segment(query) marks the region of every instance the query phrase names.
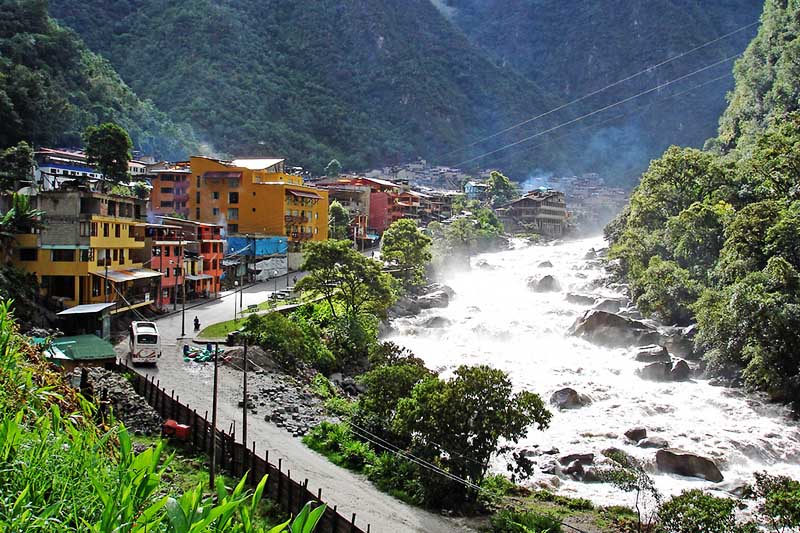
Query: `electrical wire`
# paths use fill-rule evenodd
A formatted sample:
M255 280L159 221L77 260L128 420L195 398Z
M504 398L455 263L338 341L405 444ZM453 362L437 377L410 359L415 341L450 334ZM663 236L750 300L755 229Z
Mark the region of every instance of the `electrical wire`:
M730 61L740 56L741 52L703 67L694 71L631 96L588 113L581 116L519 140L505 145L493 150L460 162L452 166L458 167L508 149L569 125L577 122L628 102L645 95L662 89L673 84L710 69Z
M754 21L733 31L697 46L691 49L669 58L654 65L650 66L635 73L571 101L506 128L488 136L477 140L461 148L456 149L441 155L440 157L444 157L459 152L525 125L535 121L580 102L616 86L636 78L644 74L653 72L654 70L704 48L759 24L759 21Z

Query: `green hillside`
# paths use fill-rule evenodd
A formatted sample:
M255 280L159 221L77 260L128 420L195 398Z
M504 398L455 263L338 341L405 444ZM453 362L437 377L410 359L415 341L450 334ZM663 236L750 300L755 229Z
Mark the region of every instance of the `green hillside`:
M48 15L46 0L0 0L0 125L0 148L24 139L37 145L81 146L80 135L86 126L105 121L114 121L129 129L137 150L163 158L185 157L186 152L196 146L189 127L178 127L148 101L143 101L122 81L108 62L87 49L75 33L56 24Z
M548 108L555 100L510 69L499 67L482 54L426 0L410 0L401 4L390 0L360 0L300 2L191 0L187 2L148 0L141 2L52 0L53 14L78 31L93 49L109 58L124 78L138 92L152 98L158 107L187 122L222 151L238 154L279 154L319 171L333 157L339 158L347 169L403 161L418 155L433 157L491 131ZM551 149L525 155L531 161L542 155L550 162L558 159Z

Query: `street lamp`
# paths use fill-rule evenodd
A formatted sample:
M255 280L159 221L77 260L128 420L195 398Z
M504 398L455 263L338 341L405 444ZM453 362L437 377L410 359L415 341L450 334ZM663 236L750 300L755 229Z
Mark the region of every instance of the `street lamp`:
M182 324L181 337L183 338L186 336L185 331L185 321L186 299L186 282L185 269L181 267L181 273L183 278L182 285ZM184 234L182 230L179 245L180 257L184 258L183 241Z
M277 289L278 281L278 276L279 272L276 270L273 271L274 281L274 292L277 293L278 287Z

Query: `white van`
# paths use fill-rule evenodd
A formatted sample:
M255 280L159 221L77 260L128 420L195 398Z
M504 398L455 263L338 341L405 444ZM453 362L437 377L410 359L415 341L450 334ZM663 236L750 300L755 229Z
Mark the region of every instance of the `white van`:
M135 321L130 324L129 333L130 355L132 364L148 363L155 365L157 361L161 356L161 348L160 337L155 322Z

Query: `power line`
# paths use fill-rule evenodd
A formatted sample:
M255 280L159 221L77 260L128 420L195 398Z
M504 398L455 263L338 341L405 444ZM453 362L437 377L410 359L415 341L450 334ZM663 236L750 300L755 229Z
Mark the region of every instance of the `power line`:
M759 24L759 21L755 21L733 31L702 44L684 52L641 70L631 75L589 93L583 96L545 112L508 127L500 131L483 138L477 140L463 147L450 151L439 157L445 157L451 154L459 152L478 144L491 139L568 107L630 80L647 73L649 73L665 65L718 42L726 38L741 32L755 25Z
M659 90L695 75L727 62L738 57L742 53L740 53L730 56L672 80L641 92L581 116L548 129L493 150L460 162L453 166L458 167L518 145L556 130L620 105L645 95Z

